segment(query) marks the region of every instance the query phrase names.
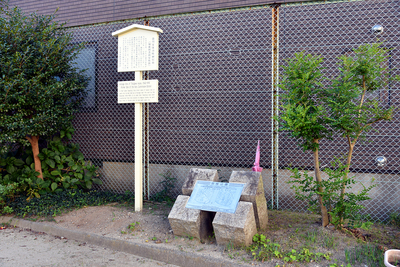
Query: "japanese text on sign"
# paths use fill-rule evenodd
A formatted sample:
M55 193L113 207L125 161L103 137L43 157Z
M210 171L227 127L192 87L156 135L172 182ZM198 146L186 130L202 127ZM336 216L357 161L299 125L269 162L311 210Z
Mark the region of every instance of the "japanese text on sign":
M156 32L140 32L140 34L128 34L120 36L118 40L118 72L137 71L154 70L158 70L158 36Z

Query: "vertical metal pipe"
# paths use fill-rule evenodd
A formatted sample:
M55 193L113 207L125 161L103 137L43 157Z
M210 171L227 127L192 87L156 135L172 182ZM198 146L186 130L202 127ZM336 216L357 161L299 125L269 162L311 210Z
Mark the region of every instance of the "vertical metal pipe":
M144 199L149 200L150 187L149 182L149 103L143 103L143 157L143 169L144 191ZM144 72L144 80L148 80L150 79L149 75L149 71L145 71L147 72ZM149 20L145 20L144 22L144 26L150 26L150 22Z
M278 181L279 161L278 163L279 148L278 122L273 119L275 117L279 115L279 97L278 93L279 73L279 8L280 4L271 5L272 9L272 115L272 130L272 164L271 168L272 184L272 207L278 210L279 206Z

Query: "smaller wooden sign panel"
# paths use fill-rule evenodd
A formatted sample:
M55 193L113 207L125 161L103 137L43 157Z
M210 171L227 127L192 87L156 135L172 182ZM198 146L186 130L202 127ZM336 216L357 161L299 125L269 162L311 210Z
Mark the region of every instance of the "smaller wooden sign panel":
M118 81L118 103L158 103L158 80L144 80L142 81Z

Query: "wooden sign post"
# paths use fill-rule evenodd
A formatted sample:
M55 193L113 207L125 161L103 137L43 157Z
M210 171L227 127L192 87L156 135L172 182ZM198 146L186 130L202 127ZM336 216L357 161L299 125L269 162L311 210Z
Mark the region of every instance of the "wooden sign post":
M143 154L142 131L142 103L153 103L158 102L158 80L149 80L143 81L143 71L158 70L158 54L159 40L158 35L163 32L161 29L148 26L138 25L135 24L112 33L112 36L118 37L118 72L135 72L135 81L122 81L118 82L118 103L135 103L135 183L135 211L141 211L143 208Z

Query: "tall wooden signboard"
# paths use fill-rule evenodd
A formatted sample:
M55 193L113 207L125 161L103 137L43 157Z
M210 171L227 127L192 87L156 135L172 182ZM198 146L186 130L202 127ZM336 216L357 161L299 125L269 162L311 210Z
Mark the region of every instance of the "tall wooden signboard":
M118 82L118 103L135 103L135 198L135 211L141 211L143 207L143 161L142 126L142 103L153 103L158 102L158 80L142 80L143 75L142 71L158 70L158 61L159 33L163 32L161 29L153 27L134 24L112 33L112 36L118 37L118 72L135 72L135 81L122 81Z

